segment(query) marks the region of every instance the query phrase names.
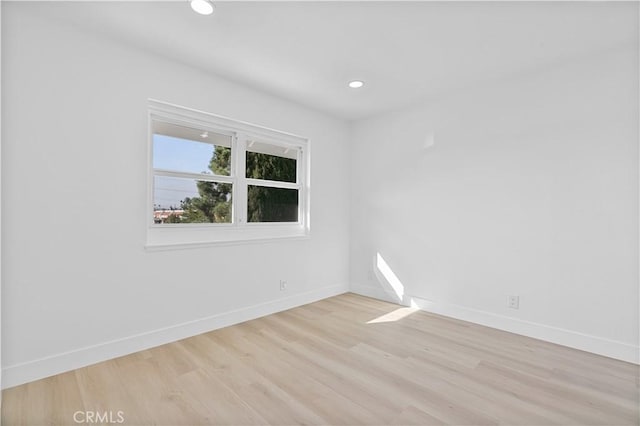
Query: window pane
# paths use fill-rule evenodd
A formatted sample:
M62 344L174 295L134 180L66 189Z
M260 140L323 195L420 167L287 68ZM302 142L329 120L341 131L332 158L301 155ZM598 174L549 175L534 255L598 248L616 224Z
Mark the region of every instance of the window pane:
M154 223L230 223L232 219L232 203L231 199L232 189L232 184L162 176L154 176Z
M296 182L296 166L297 150L294 148L286 148L264 143L249 141L246 154L246 177L250 178L289 182Z
M248 222L298 222L298 190L256 186L249 185L248 188Z
M153 125L153 167L157 169L163 169L183 172L203 174L213 174L229 176L231 171L231 136L155 121Z

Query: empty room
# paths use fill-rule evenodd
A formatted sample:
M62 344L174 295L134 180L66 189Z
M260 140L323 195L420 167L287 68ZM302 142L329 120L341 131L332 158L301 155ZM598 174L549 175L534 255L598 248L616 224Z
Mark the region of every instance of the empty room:
M110 1L4 1L0 2L1 136L0 146L1 408L3 426L99 425L638 425L640 388L639 247L640 3L635 1L218 1L214 0Z

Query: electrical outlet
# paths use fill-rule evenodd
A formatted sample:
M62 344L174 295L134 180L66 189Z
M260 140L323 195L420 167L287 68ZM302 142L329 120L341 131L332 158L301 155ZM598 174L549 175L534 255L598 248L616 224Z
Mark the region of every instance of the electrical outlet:
M280 280L280 291L285 291L287 288L287 281L283 280Z
M519 309L519 296L511 295L507 297L507 307L514 309Z

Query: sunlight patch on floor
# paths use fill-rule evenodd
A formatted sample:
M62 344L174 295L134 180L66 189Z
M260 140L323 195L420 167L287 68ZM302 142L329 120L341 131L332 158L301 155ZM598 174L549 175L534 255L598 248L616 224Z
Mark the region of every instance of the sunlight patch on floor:
M367 324L383 323L390 322L394 322L402 319L412 314L420 309L416 307L405 307L403 308L399 308L393 311L380 316L367 322Z

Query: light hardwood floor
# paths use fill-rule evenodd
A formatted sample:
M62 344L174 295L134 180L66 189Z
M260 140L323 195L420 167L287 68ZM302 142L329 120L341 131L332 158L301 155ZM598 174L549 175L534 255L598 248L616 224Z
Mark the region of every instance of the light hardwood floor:
M263 424L284 425L313 424L350 425L448 425L538 425L561 424L586 425L638 425L638 366L544 342L355 295L346 294L283 312L3 391L2 425L74 425L73 414L77 411L112 412L112 420L118 420L117 412L122 410L126 425L201 425L212 424L245 425Z

